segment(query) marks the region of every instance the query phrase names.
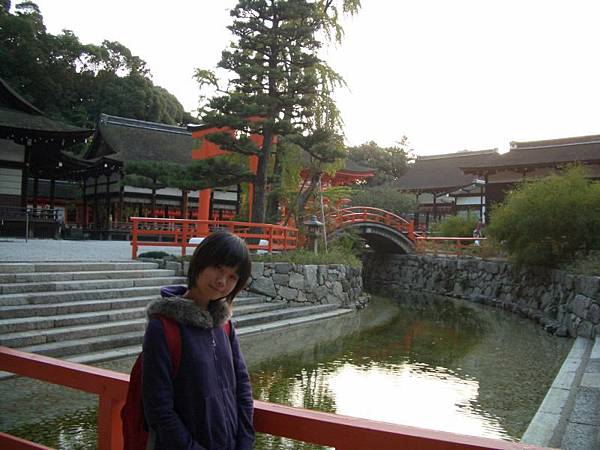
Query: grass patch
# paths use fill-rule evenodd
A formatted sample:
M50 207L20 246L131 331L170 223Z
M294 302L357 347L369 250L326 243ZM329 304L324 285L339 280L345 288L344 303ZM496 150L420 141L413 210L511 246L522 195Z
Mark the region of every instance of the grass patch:
M252 254L252 260L258 262L287 262L304 265L311 264L317 265L340 264L346 265L351 267L360 268L362 264L360 260L352 253L335 248L326 253L322 252L315 255L312 251L302 249L279 253L260 255Z

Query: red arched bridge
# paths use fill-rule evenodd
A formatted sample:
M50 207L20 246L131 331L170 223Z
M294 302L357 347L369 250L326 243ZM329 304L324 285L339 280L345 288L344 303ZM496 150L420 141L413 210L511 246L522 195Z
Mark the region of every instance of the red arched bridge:
M352 229L357 231L359 235L365 239L371 248L378 252L395 253L409 253L413 251L416 238L413 223L397 215L379 208L357 206L345 208L332 213L327 219L328 234L334 234L344 230Z
M245 239L252 250L266 252L290 250L298 247L299 234L296 228L270 224L212 220L194 220L159 218L132 217L132 257L137 259L138 249L142 246L169 247L180 247L182 255L186 254L188 248L194 248L207 234L216 229L226 229ZM413 224L399 216L382 209L367 207L351 207L338 210L326 217L328 235L333 235L347 229L356 230L376 252L408 253L413 251L415 243L415 236Z

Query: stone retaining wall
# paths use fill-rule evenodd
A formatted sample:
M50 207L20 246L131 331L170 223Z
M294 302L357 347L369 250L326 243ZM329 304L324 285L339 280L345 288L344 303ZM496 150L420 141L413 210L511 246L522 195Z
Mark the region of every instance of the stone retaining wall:
M264 295L271 299L303 304L337 304L343 307L362 307L368 301L368 297L364 295L362 278L360 269L337 264L327 265L304 265L280 262L272 263L252 262L251 282L248 287L248 291Z
M361 308L369 302L369 297L363 291L363 282L360 269L339 264L323 265L304 265L280 262L272 263L253 262L250 282L247 290L264 296L271 300L284 300L290 303L307 304L336 304L342 307L354 307ZM140 258L140 260L158 263L160 268L174 270L177 275L187 276L188 262L182 263L174 259L156 259Z
M383 255L373 254L365 257L363 274L365 286L372 294L377 292L390 296L406 290L416 290L461 298L510 310L537 321L549 332L563 336L581 336L589 338L600 336L600 277L578 276L557 270L531 269L515 271L511 264L501 261L422 255Z

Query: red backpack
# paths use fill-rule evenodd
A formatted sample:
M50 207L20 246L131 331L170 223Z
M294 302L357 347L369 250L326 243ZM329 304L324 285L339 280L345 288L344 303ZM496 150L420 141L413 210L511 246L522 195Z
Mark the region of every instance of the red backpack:
M147 445L148 437L148 430L144 415L142 399L142 363L143 353L139 353L131 371L126 401L121 411L122 427L124 446L124 450L145 450ZM179 368L181 356L181 337L178 322L162 315L156 315L161 320L171 358L174 379L177 375ZM229 337L231 333L231 323L228 321L223 327Z

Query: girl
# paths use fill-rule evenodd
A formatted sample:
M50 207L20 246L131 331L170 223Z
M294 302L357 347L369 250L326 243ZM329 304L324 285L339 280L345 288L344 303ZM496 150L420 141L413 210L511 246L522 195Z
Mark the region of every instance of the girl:
M150 432L148 447L152 449L237 450L252 449L255 437L253 426L253 401L249 377L233 326L229 337L222 326L230 319L234 296L245 286L250 275L251 264L248 250L243 240L228 232L215 232L207 237L195 250L189 266L187 289L182 295L158 300L149 305L147 313L150 318L143 342L143 372L142 383L144 411ZM156 318L157 313L179 322L181 338L181 358L178 373L173 376L169 351L160 319Z

